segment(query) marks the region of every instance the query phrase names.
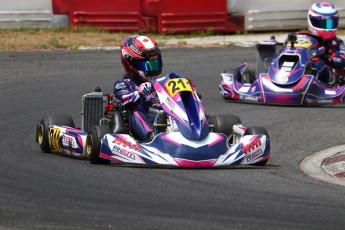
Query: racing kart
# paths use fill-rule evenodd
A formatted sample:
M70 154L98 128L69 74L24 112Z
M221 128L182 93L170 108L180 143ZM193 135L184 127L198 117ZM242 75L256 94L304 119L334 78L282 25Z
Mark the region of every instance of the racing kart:
M284 105L328 105L344 103L345 90L344 81L345 73L343 69L337 69L332 72L332 76L336 84L330 85L326 85L317 79L317 70L312 68L311 60L318 55L318 48L322 43L322 39L317 36L305 33L291 33L288 37L288 41L285 45L276 41L274 37L269 40L261 42L256 45L257 51L257 60L255 69L251 69L249 64L244 62L235 68L226 69L221 75L220 93L225 100L229 100L253 103L260 103Z
M156 116L153 126L153 138L145 142L135 139L128 128L131 111L126 110L115 98L113 94L103 94L99 89L82 97L82 117L81 128L75 128L73 119L67 115L47 115L37 124L36 140L44 152L53 152L81 158L87 157L91 163L107 164L111 161L133 164L146 165L160 165L187 168L209 168L233 165L251 165L264 166L270 157L270 142L267 130L262 127L255 127L247 128L243 126L241 120L236 115L223 115L211 116L206 113L203 105L193 85L189 80L176 73L171 73L152 82L156 95L155 100L159 100L160 105L159 109L152 109Z

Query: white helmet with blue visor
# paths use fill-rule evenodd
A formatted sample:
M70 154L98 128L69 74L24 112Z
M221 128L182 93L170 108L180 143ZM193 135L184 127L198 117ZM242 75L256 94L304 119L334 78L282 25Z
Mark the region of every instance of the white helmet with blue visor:
M333 39L336 35L336 33L338 25L339 17L338 12L333 4L332 4L328 2L319 2L313 4L308 13L308 25L309 29L313 34L321 36L324 40L331 39Z

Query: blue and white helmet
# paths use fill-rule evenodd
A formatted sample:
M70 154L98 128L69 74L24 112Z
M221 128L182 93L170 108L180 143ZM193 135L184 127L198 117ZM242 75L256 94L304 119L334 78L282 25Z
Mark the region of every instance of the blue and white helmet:
M335 7L332 3L326 2L322 2L314 3L309 10L308 15L308 27L310 32L316 35L317 35L321 36L324 40L331 39L335 38L338 25L339 17L338 12Z

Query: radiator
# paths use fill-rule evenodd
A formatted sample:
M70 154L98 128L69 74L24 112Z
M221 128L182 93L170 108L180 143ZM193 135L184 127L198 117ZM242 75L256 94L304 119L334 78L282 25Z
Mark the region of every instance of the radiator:
M81 130L82 130L88 133L93 126L98 125L100 120L103 116L104 112L104 108L105 98L102 92L94 92L82 96L82 109L81 116L82 114Z

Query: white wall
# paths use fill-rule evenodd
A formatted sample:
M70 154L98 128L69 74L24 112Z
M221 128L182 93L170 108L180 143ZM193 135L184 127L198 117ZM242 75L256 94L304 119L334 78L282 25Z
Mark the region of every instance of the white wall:
M286 30L306 28L306 19L307 11L314 2L318 2L318 0L227 0L228 8L228 13L243 13L245 16L245 29L251 31L282 29ZM52 0L0 0L0 28L17 28L28 27L33 28L68 27L68 19L67 15L52 15ZM331 2L335 4L339 11L341 17L340 24L340 28L345 28L345 0L332 0Z
M45 9L43 10L50 9L51 11L52 5L51 0L0 0L1 11L2 10L24 10L29 9L36 10L40 10Z
M274 29L282 29L286 30L293 29L300 29L307 28L307 23L306 19L308 10L312 4L320 1L316 0L227 0L228 8L228 12L235 13L244 13L245 17L245 29L251 31L256 31ZM333 0L332 2L337 8L341 17L340 22L340 27L345 29L345 0Z
M65 15L52 15L52 0L0 0L0 28L40 28L63 27L68 27L68 17Z

